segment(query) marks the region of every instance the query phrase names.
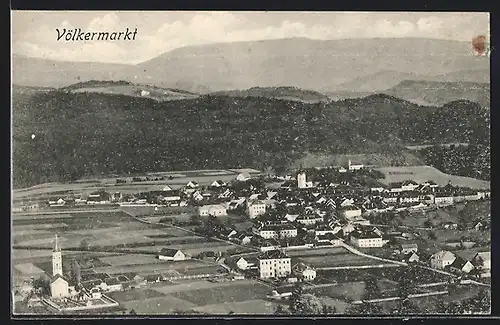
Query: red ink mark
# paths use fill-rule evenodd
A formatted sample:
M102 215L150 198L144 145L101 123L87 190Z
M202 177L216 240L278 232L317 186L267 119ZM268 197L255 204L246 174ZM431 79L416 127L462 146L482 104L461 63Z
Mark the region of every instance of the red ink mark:
M487 46L487 40L486 36L481 35L474 38L473 38L472 42L472 46L475 51L477 55L481 55L482 56L486 54Z

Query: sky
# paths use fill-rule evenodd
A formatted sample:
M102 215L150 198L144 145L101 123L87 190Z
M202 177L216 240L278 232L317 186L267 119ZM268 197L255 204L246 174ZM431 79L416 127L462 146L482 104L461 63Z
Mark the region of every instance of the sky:
M180 12L170 11L125 12L73 11L12 11L12 53L53 60L74 61L92 61L133 64L145 61L179 47L213 43L301 37L324 40L359 38L402 37L420 37L464 41L470 41L477 35L489 35L489 14L474 12L464 13L442 12L273 12L239 12L189 11ZM57 30L79 28L85 32L119 32L137 28L136 41L83 41L75 42L57 41Z

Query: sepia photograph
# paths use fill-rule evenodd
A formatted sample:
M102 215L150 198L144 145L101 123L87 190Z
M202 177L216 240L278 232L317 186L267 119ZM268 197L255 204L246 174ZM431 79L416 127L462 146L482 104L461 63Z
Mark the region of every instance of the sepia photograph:
M486 12L238 11L43 11L11 10L11 24L11 296L12 316L68 315L165 316L322 316L491 315L490 15Z

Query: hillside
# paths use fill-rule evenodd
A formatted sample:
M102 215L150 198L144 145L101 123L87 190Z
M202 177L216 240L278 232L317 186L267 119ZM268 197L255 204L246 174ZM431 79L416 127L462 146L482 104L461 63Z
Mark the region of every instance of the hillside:
M309 102L328 101L329 97L316 91L301 89L294 87L255 87L245 90L239 90L223 91L211 93L211 95L216 96L241 97L252 97L273 98L287 100Z
M151 84L166 88L179 88L199 93L236 89L246 89L254 87L278 87L286 85L303 89L311 89L322 93L336 91L338 85L357 78L368 76L390 70L406 74L414 74L419 76L436 75L445 75L463 70L482 71L490 69L488 58L471 55L470 43L435 39L405 38L352 39L346 40L315 40L304 38L292 38L271 40L212 44L179 48L137 65L119 65L96 63L50 61L41 59L33 59L17 56L13 57L14 83L22 85L63 87L81 81L94 80L124 80L141 84ZM363 86L371 91L373 87Z
M376 73L365 76L358 77L337 86L337 91L344 91L367 92L379 92L394 87L402 81L407 80L420 80L424 77L411 73L407 73L391 70L384 70Z
M384 93L413 102L423 105L442 105L448 102L463 99L479 103L482 107L490 107L490 85L486 83L460 82L445 82L423 81L405 80L394 87L383 92Z
M71 180L87 175L116 174L174 170L254 167L260 169L270 166L280 171L307 154L383 154L387 156L394 154L400 157L405 145L417 143L466 142L487 142L487 114L476 104L469 102L455 102L442 107L423 107L385 95L375 95L364 98L325 103L309 103L252 97L201 96L196 98L161 102L146 98L97 93L73 93L65 91L53 91L25 97L14 93L13 108L13 187L24 187L43 182Z
M194 98L198 96L198 94L179 89L160 88L155 86L134 84L127 81L104 81L90 80L90 81L79 83L62 88L60 89L67 91L77 93L88 93L90 92L107 94L124 95L136 97L140 97L149 98L162 101L167 100L177 100L181 99Z

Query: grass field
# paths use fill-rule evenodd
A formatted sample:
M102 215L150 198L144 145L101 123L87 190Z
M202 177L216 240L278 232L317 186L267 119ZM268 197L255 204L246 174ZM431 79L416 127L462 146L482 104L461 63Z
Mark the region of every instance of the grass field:
M133 289L133 290L113 292L106 294L111 298L118 301L123 302L138 300L143 300L147 299L164 297L165 295L157 291L149 289Z
M48 183L22 189L14 189L13 194L14 200L29 198L47 198L54 193L75 192L85 194L101 189L112 192L117 191L125 193L129 193L145 191L161 190L165 184L178 188L185 185L190 181L195 181L202 185L207 185L218 179L222 180L227 182L233 180L238 173L246 171L252 174L256 174L261 173L257 170L251 169L240 169L230 170L222 169L220 170L197 170L169 172L143 173L141 177L150 176L166 176L165 180L153 182L142 182L130 183L131 177L108 177L97 179L93 176L92 180L97 182L79 182L66 184L60 183ZM129 179L129 182L124 184L116 184L116 178ZM169 181L168 176L176 177Z
M265 300L259 299L254 300L250 300L238 302L229 302L218 304L214 304L197 307L191 309L199 312L211 314L216 315L226 315L231 312L235 314L245 315L246 314L265 314L269 315L274 313L277 303Z
M387 167L375 168L384 173L386 177L380 182L387 184L394 182L401 182L407 180L413 180L419 183L432 180L439 185L444 186L451 182L452 185L458 186L469 187L477 189L490 189L490 182L480 180L472 178L451 175L443 173L435 168L428 166L414 166L410 167Z
M306 264L316 268L325 267L358 266L380 264L384 264L379 261L350 253L336 253L338 254L333 254L317 256L308 256L300 257L298 258Z
M171 295L178 298L192 303L197 305L212 304L222 304L228 302L241 302L247 300L261 299L270 293L270 288L258 283L240 284L237 283L233 285L221 287L184 291L172 293Z
M314 293L319 296L325 296L333 298L344 299L360 300L364 294L365 284L363 281L358 281L356 282L342 283L335 286L332 286L314 289Z
M287 251L287 255L293 257L319 256L324 255L333 255L346 254L350 252L345 249L346 248L340 247L330 247L326 248L311 249L303 250L295 250Z

